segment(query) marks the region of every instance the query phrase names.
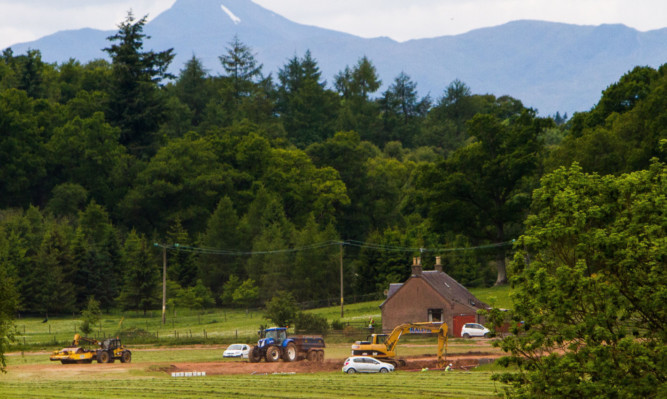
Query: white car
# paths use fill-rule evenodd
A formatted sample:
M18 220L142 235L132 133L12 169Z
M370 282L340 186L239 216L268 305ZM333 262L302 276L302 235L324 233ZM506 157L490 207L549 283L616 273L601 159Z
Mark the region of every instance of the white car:
M394 371L394 365L380 361L371 357L365 356L354 356L346 359L343 366L342 371L349 374L360 373L377 373L375 372L384 373Z
M463 338L478 337L488 337L490 330L482 325L477 323L465 323L461 331L461 335Z
M231 344L223 353L223 357L238 357L247 359L249 354L250 349L249 345L243 344Z

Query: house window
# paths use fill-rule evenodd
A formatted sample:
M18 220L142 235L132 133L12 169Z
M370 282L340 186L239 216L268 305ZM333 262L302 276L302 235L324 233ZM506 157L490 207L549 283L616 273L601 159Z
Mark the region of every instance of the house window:
M443 322L443 310L441 309L429 309L428 312L428 318L429 322Z

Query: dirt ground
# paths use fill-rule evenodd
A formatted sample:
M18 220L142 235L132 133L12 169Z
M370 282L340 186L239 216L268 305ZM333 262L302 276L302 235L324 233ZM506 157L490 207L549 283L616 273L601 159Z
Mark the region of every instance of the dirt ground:
M19 375L23 378L39 380L61 379L65 376L72 377L78 376L88 378L92 376L103 376L107 378L133 378L132 370L164 372L170 374L174 372L206 372L206 375L263 374L335 372L341 370L344 359L327 359L322 363L303 361L288 363L282 361L274 363L251 363L247 360L218 362L175 362L170 364L143 362L124 364L119 362L108 364L62 364L58 363L40 364L16 365L7 368L15 376ZM468 370L482 364L489 363L501 355L495 353L479 353L452 354L447 357L447 363L452 363L454 369ZM402 357L406 364L398 369L409 371L418 371L426 368L437 369L437 360L435 356Z

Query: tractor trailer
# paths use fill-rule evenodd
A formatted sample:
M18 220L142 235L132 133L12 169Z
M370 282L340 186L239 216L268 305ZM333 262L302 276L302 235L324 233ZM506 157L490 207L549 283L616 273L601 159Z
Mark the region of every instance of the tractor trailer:
M260 338L255 346L249 351L249 358L250 362L260 362L263 358L268 362L275 362L281 359L287 362L291 362L305 359L311 361L323 362L325 345L323 337L319 336L287 336L287 328L283 327L272 327L259 332Z

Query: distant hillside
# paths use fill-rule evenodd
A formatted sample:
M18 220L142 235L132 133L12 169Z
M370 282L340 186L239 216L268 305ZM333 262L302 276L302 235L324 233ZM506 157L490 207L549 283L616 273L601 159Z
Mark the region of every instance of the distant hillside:
M295 23L248 0L177 0L172 7L149 22L145 30L152 38L144 44L159 51L173 47L177 55L172 65L172 72L177 73L194 53L214 75L221 72L219 57L235 34L253 49L264 66L264 74L276 73L290 57L302 55L309 48L318 62L325 78L330 82L335 74L365 55L374 62L383 81L383 91L403 70L417 83L420 94L438 98L451 81L458 78L466 83L476 93L508 94L539 110L541 115L588 110L598 101L602 90L636 65L659 66L667 61L667 29L642 32L620 25L583 26L535 21L517 21L494 27L475 30L459 35L399 42L386 38L367 39L335 31ZM72 57L83 62L106 56L102 49L110 44L105 39L115 32L81 29L55 33L35 41L11 46L17 54L31 48L40 50L46 62L63 62Z

